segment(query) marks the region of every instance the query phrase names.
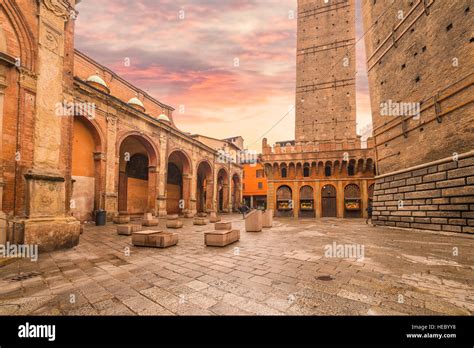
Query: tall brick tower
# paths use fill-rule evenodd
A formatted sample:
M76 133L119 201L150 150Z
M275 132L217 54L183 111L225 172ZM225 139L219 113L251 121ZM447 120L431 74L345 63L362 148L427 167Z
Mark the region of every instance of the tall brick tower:
M298 0L297 68L296 115L296 142L310 142L325 143L356 139L356 67L355 38L356 34L355 25L355 0Z

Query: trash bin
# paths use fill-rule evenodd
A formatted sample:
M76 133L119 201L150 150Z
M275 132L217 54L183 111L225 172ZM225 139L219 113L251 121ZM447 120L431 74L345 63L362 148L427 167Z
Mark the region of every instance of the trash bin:
M96 226L105 226L106 224L106 211L104 210L97 210L95 213L95 220Z

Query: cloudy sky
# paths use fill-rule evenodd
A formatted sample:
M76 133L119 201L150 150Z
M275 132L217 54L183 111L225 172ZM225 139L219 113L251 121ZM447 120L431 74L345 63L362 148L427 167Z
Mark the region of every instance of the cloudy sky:
M292 15L296 10L296 0L92 0L86 0L78 4L79 16L76 23L76 47L159 100L177 109L174 115L175 122L181 130L221 138L242 135L248 147L257 150L261 150L261 137L283 117L295 102L296 54L296 20ZM363 39L357 45L359 65L358 78L358 129L370 122L370 111L363 53ZM265 135L271 142L294 139L294 111ZM362 36L362 26L358 23L358 37Z

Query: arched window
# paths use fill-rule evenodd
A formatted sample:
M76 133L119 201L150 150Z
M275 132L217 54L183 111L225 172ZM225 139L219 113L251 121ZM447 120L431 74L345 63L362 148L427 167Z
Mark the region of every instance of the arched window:
M287 169L288 168L285 167L281 168L281 176L282 178L286 178L287 176Z
M349 164L348 169L348 175L350 176L354 176L355 174L355 169L354 164Z
M310 177L310 169L309 165L305 165L303 169L303 176L306 177Z
M326 166L325 169L325 176L327 177L331 176L331 168L330 166Z

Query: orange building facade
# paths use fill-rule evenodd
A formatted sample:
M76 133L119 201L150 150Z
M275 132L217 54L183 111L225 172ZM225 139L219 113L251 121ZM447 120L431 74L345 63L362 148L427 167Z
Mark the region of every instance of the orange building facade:
M267 180L264 169L263 165L259 162L254 164L245 164L243 167L243 198L247 206L254 208L266 208L267 202L267 193L268 187Z

